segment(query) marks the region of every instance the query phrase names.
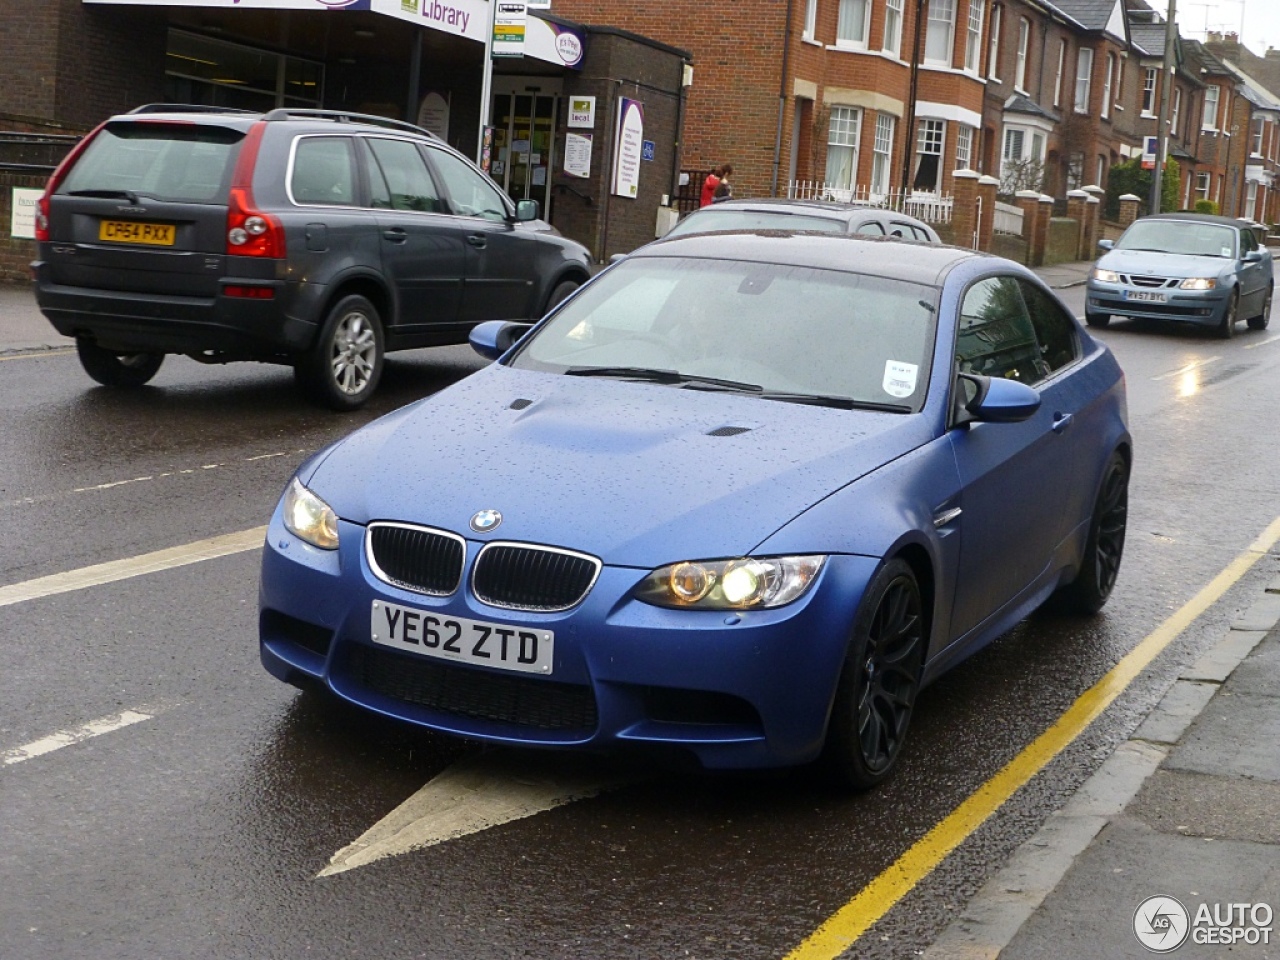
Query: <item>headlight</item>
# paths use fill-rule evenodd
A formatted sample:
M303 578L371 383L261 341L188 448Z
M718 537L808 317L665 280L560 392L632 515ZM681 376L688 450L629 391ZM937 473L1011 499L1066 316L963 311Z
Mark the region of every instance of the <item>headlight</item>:
M1188 290L1213 290L1217 284L1216 278L1188 278L1181 281L1180 288Z
M284 495L283 508L283 520L287 529L301 539L321 549L334 550L339 546L338 529L338 519L335 513L326 503L300 483L296 477L290 483Z
M773 558L744 558L710 561L684 561L659 568L647 576L637 589L636 596L642 601L662 607L708 609L759 609L783 606L801 597L816 578L825 561L826 556L793 556Z
M1115 271L1107 270L1095 267L1092 272L1092 279L1104 282L1116 283L1120 282L1120 277Z

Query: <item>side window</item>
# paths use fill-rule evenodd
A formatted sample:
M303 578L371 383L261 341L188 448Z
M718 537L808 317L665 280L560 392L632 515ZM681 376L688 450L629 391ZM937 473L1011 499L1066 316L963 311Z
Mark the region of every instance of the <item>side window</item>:
M391 209L425 212L442 212L443 207L433 179L415 144L410 141L371 137L366 140L389 194L389 205ZM371 171L375 207L382 205L378 201L378 176Z
M918 226L912 225L911 229L914 235L915 239L927 242L933 242L927 230Z
M1256 236L1252 230L1247 228L1240 229L1240 250L1242 255L1258 248Z
M966 294L962 305L957 334L956 359L957 369L962 372L1012 379L1031 385L1039 381L1049 372L1042 358L1030 317L1016 278L1006 276L989 278L975 283Z
M392 205L391 192L380 165L374 155L367 139L359 138L363 163L368 173L371 206L376 209L390 209Z
M508 216L508 209L499 190L481 173L459 158L443 150L429 148L430 159L446 185L453 213L464 216L475 216L498 221L505 221Z
M911 225L903 222L895 221L890 223L889 230L889 234L895 237L907 239L914 239L914 234Z
M861 235L872 235L881 236L885 235L885 231L882 225L876 221L867 221L857 226L855 233Z
M297 140L290 188L294 201L299 204L310 204L352 206L356 204L356 179L350 137L302 137Z
M1054 372L1074 362L1080 356L1075 324L1058 303L1037 286L1024 280L1018 280L1022 293L1028 308L1032 325L1037 337L1042 357L1050 372Z

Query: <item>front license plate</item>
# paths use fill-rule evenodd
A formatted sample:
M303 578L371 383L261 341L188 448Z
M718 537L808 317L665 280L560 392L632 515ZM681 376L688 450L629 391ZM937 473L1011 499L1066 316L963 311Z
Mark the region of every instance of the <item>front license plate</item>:
M100 222L99 239L106 242L167 246L172 246L175 242L176 228L175 224L133 222L125 221L104 220Z
M1132 301L1138 301L1157 302L1161 303L1166 302L1167 296L1164 292L1154 291L1124 290L1124 299Z
M507 670L551 675L553 666L554 632L446 616L382 601L373 601L371 615L371 635L374 642L384 646L446 660Z

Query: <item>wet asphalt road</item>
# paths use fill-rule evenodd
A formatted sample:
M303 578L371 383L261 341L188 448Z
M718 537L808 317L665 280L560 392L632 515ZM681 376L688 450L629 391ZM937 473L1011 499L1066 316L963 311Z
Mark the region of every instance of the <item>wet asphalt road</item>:
M0 753L128 709L153 718L0 770L0 957L27 960L90 958L781 958L1054 720L1077 696L1239 554L1280 511L1277 493L1280 331L1239 332L1233 341L1119 323L1102 334L1126 368L1136 452L1126 556L1118 589L1101 617L1083 621L1041 611L925 693L900 774L875 794L836 795L810 774L712 778L624 765L597 771L633 782L587 800L333 876L315 877L331 857L445 768L479 749L362 716L274 681L258 665L255 621L257 550L0 608ZM263 525L293 468L308 453L382 412L450 383L481 364L466 348L441 348L394 358L373 409L342 417L312 409L295 396L289 371L263 366L206 367L171 357L150 390L123 396L91 386L71 353L0 359L0 587ZM901 959L922 950L984 880L1132 730L1182 666L1198 656L1277 571L1268 557L1200 619L1088 731L866 935L850 956ZM1078 312L1082 290L1064 294Z

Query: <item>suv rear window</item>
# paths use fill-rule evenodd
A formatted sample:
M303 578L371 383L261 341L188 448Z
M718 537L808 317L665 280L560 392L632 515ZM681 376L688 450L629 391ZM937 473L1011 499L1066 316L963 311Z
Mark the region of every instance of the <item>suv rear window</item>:
M72 195L85 191L108 191L131 192L149 199L180 202L225 202L233 158L244 134L227 128L198 125L144 124L129 122L108 125L93 139L60 186L58 193Z

